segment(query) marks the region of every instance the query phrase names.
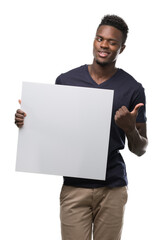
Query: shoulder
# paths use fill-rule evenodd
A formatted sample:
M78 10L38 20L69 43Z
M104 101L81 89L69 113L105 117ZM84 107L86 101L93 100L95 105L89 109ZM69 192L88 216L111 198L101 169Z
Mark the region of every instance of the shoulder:
M88 65L85 65L87 64L83 65L79 67L72 69L66 72L59 75L56 80L56 84L64 84L69 83L69 79L71 82L73 79L77 79L79 77L83 77L83 76L86 72L86 66Z
M86 65L82 65L78 67L77 67L66 72L61 74L62 76L67 75L71 75L77 73L79 73L85 71L87 65L85 64Z
M141 83L135 79L132 75L122 69L119 69L119 84L121 85L121 89L125 89L125 91L131 91L129 92L133 93L137 92L138 93L144 91L144 87L143 87L142 83Z
M118 69L120 70L121 81L122 79L125 85L126 83L128 86L128 84L134 87L134 86L139 88L139 87L143 85L135 79L132 75L122 69Z

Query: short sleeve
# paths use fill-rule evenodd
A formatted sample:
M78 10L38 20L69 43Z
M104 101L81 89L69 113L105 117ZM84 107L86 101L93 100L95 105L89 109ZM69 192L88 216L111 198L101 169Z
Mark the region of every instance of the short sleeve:
M58 76L55 82L55 84L57 84L62 85L61 78L62 77Z
M146 100L145 91L142 85L140 84L139 88L138 89L134 94L133 99L132 97L132 102L130 107L131 111L132 111L137 104L142 103L145 105L141 107L140 106L138 113L136 121L138 123L142 123L147 121L146 112Z

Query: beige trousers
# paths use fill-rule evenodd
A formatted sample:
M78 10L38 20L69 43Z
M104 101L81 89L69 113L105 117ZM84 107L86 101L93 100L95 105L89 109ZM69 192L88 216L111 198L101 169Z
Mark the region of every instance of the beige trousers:
M125 205L127 201L127 187L110 188L106 187L90 189L86 188L79 188L68 186L63 186L61 191L60 198L60 207L61 228L62 240L92 240L92 232L93 234L93 240L121 240L121 235L123 223L123 217L124 213Z

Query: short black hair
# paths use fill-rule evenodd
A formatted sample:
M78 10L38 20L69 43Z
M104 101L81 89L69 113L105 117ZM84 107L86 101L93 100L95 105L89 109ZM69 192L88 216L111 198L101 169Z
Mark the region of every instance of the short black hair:
M123 35L123 44L124 44L127 38L127 36L129 29L125 21L120 17L116 15L105 15L102 19L100 24L99 24L98 28L103 25L113 26L114 27L121 31Z

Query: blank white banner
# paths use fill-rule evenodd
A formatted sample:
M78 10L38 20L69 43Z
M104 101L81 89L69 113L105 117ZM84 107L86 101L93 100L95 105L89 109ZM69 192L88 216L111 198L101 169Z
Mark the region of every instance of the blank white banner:
M113 97L114 91L101 89L78 87L44 84L24 82L22 90L22 102L21 107L27 114L24 125L19 131L16 167L16 171L48 174L93 179L105 180L110 131Z

